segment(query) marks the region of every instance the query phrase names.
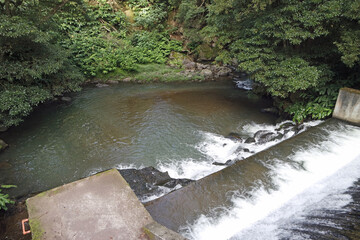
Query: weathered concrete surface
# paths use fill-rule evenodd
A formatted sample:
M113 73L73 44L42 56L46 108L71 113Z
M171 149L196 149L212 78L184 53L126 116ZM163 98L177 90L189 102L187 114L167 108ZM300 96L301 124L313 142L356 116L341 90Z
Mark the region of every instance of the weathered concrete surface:
M171 230L156 222L152 222L154 223L149 224L143 228L146 234L150 239L151 240L186 240L186 238L185 238L179 234Z
M358 90L347 88L343 88L341 89L340 89L335 108L333 113L333 117L336 118L358 125L360 125L360 91Z
M143 227L153 222L152 218L137 198L127 183L116 169L107 171L54 189L35 196L27 200L27 204L29 215L29 221L33 239L51 240L62 239L97 240L110 239L114 240L119 239L147 239L143 231Z

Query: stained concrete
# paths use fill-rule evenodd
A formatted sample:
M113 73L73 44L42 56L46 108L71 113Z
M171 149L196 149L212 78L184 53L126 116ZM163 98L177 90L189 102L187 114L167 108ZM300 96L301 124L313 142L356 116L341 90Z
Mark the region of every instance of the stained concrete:
M143 230L143 227L153 222L152 218L135 195L127 183L116 169L114 169L59 187L45 192L28 199L27 204L29 215L29 220L33 239L49 240L64 239L76 239L97 240L110 239L114 240L119 239L148 239Z
M340 89L335 108L333 113L333 117L336 118L352 123L356 125L360 125L360 91L358 90L347 88L344 88Z
M185 240L187 239L183 237L177 233L171 230L156 222L154 222L144 227L144 230L146 234L150 239L151 240Z

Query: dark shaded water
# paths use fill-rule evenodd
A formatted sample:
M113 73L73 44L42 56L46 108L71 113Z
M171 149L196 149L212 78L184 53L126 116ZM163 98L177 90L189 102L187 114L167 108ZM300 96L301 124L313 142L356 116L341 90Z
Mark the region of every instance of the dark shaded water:
M159 167L169 171L176 177L186 177L196 179L222 168L211 164L213 160L200 146L213 136L222 135L239 130L250 124L274 124L274 116L261 113L259 109L269 106L268 102L260 99L249 97L247 93L234 88L232 82L211 82L205 83L136 85L125 83L105 88L86 88L80 93L73 96L73 101L69 104L65 103L42 107L20 126L10 130L1 136L11 147L0 155L0 162L12 166L0 170L0 183L15 184L19 187L10 193L17 196L49 189L78 179L103 170L115 167L122 168L148 166ZM177 164L184 164L181 168Z

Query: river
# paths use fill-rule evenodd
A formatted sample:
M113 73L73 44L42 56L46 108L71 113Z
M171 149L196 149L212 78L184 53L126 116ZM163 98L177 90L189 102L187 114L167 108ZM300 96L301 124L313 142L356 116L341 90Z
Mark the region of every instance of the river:
M9 193L13 196L24 196L46 190L112 168L120 169L153 166L163 171L168 171L172 178L188 178L200 181L152 201L170 190L142 201L150 201L147 208L156 220L192 239L360 239L360 184L359 180L360 166L360 129L337 120L307 123L307 126L317 126L294 137L294 131L283 133L283 139L262 144L238 142L224 137L234 131L245 138L253 136L258 131L280 129L283 123L276 123L276 117L270 114L262 113L261 109L271 106L269 100L259 98L247 91L237 89L231 81L200 83L146 84L123 83L103 88L87 87L82 91L72 95L71 103L61 102L45 105L34 112L23 124L0 135L11 147L0 155L0 182L4 184L14 184L18 186ZM213 162L223 163L229 160L241 159L229 168L218 166ZM239 148L249 150L238 152Z
M260 99L234 87L234 83L230 81L221 82L158 84L140 84L122 83L105 88L87 87L77 94L73 94L71 103L59 103L43 106L32 114L23 124L8 131L1 136L11 147L0 155L0 163L11 167L0 168L0 182L4 184L14 184L19 187L10 191L11 196L21 196L46 190L90 175L111 168L139 168L153 165L163 171L169 171L171 177L198 179L224 167L212 165L213 161L227 161L228 148L234 147L229 143L225 150L217 151L227 141L222 137L232 132L241 132L245 129L263 125L274 125L275 117L269 114L261 113L260 109L272 105L269 101Z

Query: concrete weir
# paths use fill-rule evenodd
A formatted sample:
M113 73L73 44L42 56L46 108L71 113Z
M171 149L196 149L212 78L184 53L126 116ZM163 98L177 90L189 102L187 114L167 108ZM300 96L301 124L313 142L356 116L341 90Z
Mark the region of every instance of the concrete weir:
M274 146L236 163L218 172L212 174L182 188L145 204L147 209L155 220L176 232L184 226L196 220L199 216L208 214L211 209L219 209L233 205L231 198L231 193L246 193L244 197L251 197L251 191L248 189L256 189L258 185L263 186L264 190L271 192L275 185L268 176L271 176L273 167L279 164L279 162L293 164L292 155L297 150L305 150L326 141L330 131L334 131L340 127L342 123L338 119L358 125L360 125L360 91L348 88L344 88L340 90L333 117L319 125ZM301 169L303 166L297 166Z
M349 88L344 88L340 89L336 104L333 115L334 118L336 118L358 125L360 125L360 91L358 90L353 89Z
M27 205L29 216L29 222L33 240L74 239L95 240L111 239L116 240L124 239L128 240L135 239L154 239L158 240L167 239L179 240L184 238L174 232L155 222L131 189L128 184L116 169L112 169L95 175L39 194L27 200Z

